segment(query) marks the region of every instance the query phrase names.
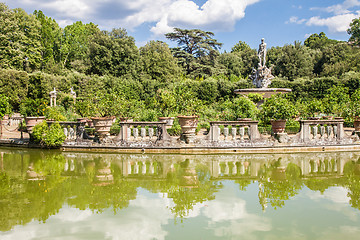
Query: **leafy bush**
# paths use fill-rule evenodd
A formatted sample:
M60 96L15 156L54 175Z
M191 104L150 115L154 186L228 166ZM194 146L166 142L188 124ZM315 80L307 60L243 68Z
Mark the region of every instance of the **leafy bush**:
M280 95L273 95L265 101L260 112L260 115L265 123L271 122L269 121L272 120L290 119L298 114L298 112L294 105L287 99L284 96Z
M52 123L49 127L46 121L44 121L34 126L32 136L35 143L38 143L47 147L60 147L63 143L65 141L66 137L63 131L63 130L58 122Z
M2 119L3 118L5 114L10 114L11 110L8 97L7 97L4 95L0 94L0 119Z
M24 116L26 117L31 116L45 116L45 114L47 106L47 100L43 99L33 99L29 98L25 100L20 104L20 113Z

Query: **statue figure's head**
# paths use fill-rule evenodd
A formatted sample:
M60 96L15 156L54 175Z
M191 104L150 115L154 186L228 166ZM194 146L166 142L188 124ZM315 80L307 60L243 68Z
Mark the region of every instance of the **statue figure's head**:
M261 41L261 43L264 43L264 40L266 39L262 38Z

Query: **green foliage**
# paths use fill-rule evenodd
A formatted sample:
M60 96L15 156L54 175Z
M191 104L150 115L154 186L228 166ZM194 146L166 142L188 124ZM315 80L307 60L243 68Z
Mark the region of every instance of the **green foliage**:
M44 121L34 126L32 135L35 142L50 148L55 147L60 147L64 141L65 141L66 137L59 123L57 122L52 123L49 127L46 121Z
M348 34L351 35L349 39L349 41L354 43L356 45L360 45L360 18L354 18L350 24L350 28L347 31Z
M270 120L279 120L283 119L286 120L291 118L297 115L299 113L298 112L294 105L287 99L283 96L279 94L277 95L272 95L270 98L266 99L264 103L260 112L260 116L262 117L264 122L270 122Z
M167 44L163 42L159 41L151 41L144 46L140 48L141 63L142 71L147 74L153 79L157 80L161 82L169 82L173 78L180 74L180 68L178 67L176 58L174 58Z
M249 93L247 96L250 100L256 104L264 99L264 98L261 94L257 93Z
M258 115L259 111L256 106L250 99L243 97L238 97L233 99L233 101L227 100L222 103L220 107L221 114L219 115L220 120L231 121L235 121L239 118L247 118L256 119L257 115Z
M4 95L0 94L0 119L2 119L3 118L5 114L10 114L11 112L11 110L8 97L7 97Z
M56 121L65 121L67 120L65 116L61 113L62 111L60 110L62 110L60 106L56 106L58 107L47 107L45 111L45 113L46 119L50 119Z
M44 99L35 99L27 98L29 99L25 99L20 105L20 112L23 116L27 117L32 116L45 116L46 111L47 107L47 101Z

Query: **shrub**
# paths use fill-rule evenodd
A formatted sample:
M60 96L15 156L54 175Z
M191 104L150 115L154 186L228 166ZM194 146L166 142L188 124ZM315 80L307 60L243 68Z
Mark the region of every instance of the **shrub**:
M261 108L260 114L264 122L267 123L271 121L269 120L274 120L289 119L297 115L299 113L298 112L294 105L287 99L284 96L280 95L274 95L270 98L266 99L265 103L262 106L262 110Z
M53 123L49 127L46 121L43 121L35 126L33 130L32 136L35 143L38 143L42 145L50 148L55 147L60 147L63 143L65 141L66 137L59 123L57 122Z

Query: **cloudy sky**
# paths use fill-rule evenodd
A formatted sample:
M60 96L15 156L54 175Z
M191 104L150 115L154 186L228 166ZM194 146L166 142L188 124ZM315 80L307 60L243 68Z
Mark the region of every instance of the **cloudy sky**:
M53 18L63 27L77 21L85 23L92 22L98 25L100 29L105 30L122 27L127 29L128 33L135 38L138 46L143 46L148 40L164 40L164 33L170 32L173 27L188 28L198 28L214 32L217 39L224 44L223 49L229 51L239 40L244 41L252 47L257 48L261 38L265 38L268 46L281 46L292 43L296 40L303 41L312 33L325 32L330 39L347 40L349 37L346 31L352 19L360 17L360 0L231 0L2 0L11 8L24 8L29 14L36 10L41 10L48 16Z

